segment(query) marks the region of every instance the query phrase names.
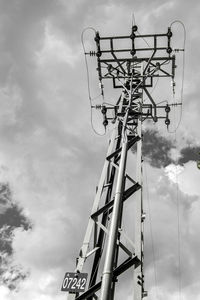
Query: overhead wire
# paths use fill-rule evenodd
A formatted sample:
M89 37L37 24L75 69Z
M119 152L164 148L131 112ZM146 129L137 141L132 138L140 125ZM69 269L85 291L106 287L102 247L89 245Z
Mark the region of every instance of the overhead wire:
M153 234L152 219L151 208L149 196L149 191L148 187L147 174L146 164L144 160L145 174L145 175L147 190L147 199L149 214L150 231L151 243L153 259L154 277L155 289L156 293L156 299L157 297L157 291L158 287L157 280L156 261L155 252L154 241ZM159 79L159 76L154 87L150 94L152 94L156 87ZM150 49L150 46L146 39L142 37L143 40L147 45ZM140 32L137 29L138 34L141 36ZM135 16L134 18L134 23L135 21ZM146 100L145 98L144 101ZM149 75L148 73L147 75Z
M178 300L181 300L182 294L182 283L181 268L182 270L181 263L181 226L180 207L180 199L178 183L178 154L176 154L175 163L175 194L176 204L175 202L176 208L177 226L177 246L178 264L178 279L177 277L178 285ZM174 136L174 145L176 150L177 148L177 129L173 132ZM177 116L174 109L174 121L176 124L177 118Z
M180 201L178 183L178 168L177 170L178 162L178 154L176 157L176 201L177 219L177 236L178 240L177 244L178 252L178 290L179 300L181 300L182 290L182 284L181 267L181 234L180 230L181 226L180 207ZM176 131L175 133L175 141L177 147L177 140Z
M178 256L177 263L177 270L178 294L178 300L181 300L182 296L182 276L181 269L182 271L181 248L181 223L180 204L180 195L179 191L178 174L178 153L176 153L175 162L175 203L176 217L177 237L177 258ZM171 132L174 134L174 149L177 149L177 143L178 145L177 138L177 130L173 131L175 132ZM177 117L174 110L174 120L176 123Z
M156 88L159 80L159 77L157 77L157 79L153 88L151 91L150 95L152 95ZM145 98L144 98L143 102L144 102L149 98L147 97Z
M180 228L181 224L180 217L180 200L178 186L178 175L177 168L178 162L178 158L177 156L176 163L176 200L177 222L177 226L178 246L177 244L178 250L178 294L179 300L181 300L182 289L181 276L181 237ZM181 123L182 118L183 104L184 81L185 73L185 55L186 33L186 29L184 23L178 20L174 20L170 25L170 29L175 23L178 23L182 25L184 33L183 42L183 48L182 69L182 77L180 95L181 108L180 115L178 123L173 131L169 131L170 133L174 133L175 135L175 142L177 147L177 140L176 133ZM156 291L156 295L157 293L157 279L156 266L155 253L153 237L153 233L151 215L151 210L148 192L148 185L147 188L147 199L149 212L150 228L151 239L152 243L152 247L154 266L154 276ZM150 46L147 41L143 38L144 42L150 47ZM159 103L168 102L165 100ZM147 173L146 175L146 185L147 183ZM144 165L146 169L146 165L144 164ZM139 36L140 34L138 30Z
M180 93L180 104L181 102L180 113L179 120L174 130L170 131L169 129L168 132L171 133L175 133L178 129L180 125L182 120L182 116L184 100L183 94L184 92L184 88L185 70L185 54L186 36L186 30L185 26L183 22L179 20L175 20L170 24L170 28L172 28L173 25L177 23L181 24L181 25L183 29L183 48L182 67L182 77Z
M142 36L137 28L137 31L139 35L150 49L151 47L145 38L143 37ZM159 77L158 77L153 89L152 90L150 94L151 95L152 95L157 86L159 79ZM147 96L144 100L144 103L148 98ZM135 15L134 17L134 26L135 24Z
M173 133L178 130L179 127L181 123L182 118L183 104L183 98L184 86L185 68L185 53L186 35L186 30L185 26L183 22L179 20L175 20L170 24L170 28L176 23L180 23L183 28L184 33L183 42L183 53L182 66L183 64L182 71L182 76L181 89L180 93L181 103L180 117L178 123L176 127L173 131L168 130L169 133ZM146 39L142 37L138 29L137 31L138 33L142 38L149 48L150 48L150 46ZM155 86L151 92L151 95L155 89ZM134 23L135 21L135 16L134 18ZM157 84L159 82L156 82L156 86Z
M150 202L149 193L148 181L147 176L147 171L146 162L144 159L144 169L145 173L146 189L147 204L149 213L149 226L150 234L151 244L153 260L154 277L155 291L156 298L157 300L158 288L157 271L156 260L155 249L153 233L152 218L151 206Z
M175 166L175 174L176 194L176 204L177 224L177 238L178 270L178 300L181 300L182 296L182 279L181 268L182 270L181 263L182 265L181 258L181 226L180 205L180 199L178 183L178 154L176 155ZM183 45L182 72L182 76L180 94L180 104L181 102L180 114L178 122L174 130L172 131L167 130L169 133L173 133L174 135L175 145L175 149L177 149L177 131L180 125L182 120L183 105L184 99L183 97L184 89L185 65L185 54L186 34L186 30L185 26L183 22L179 20L174 20L170 25L170 29L174 24L178 23L182 26L184 34L183 41ZM174 108L174 119L175 125L177 120L175 119L177 118L176 113ZM175 99L175 93L173 93L173 103Z
M91 30L95 32L96 35L96 30L92 27L87 27L82 31L81 36L81 40L82 46L84 53L85 63L86 69L87 83L88 95L90 106L90 121L92 129L94 132L96 134L100 136L104 136L106 132L106 129L105 132L103 134L99 133L94 127L93 120L92 101L96 99L101 96L101 94L93 98L91 96L90 81L89 68L86 54L86 50L84 40L84 34L87 30Z
M150 49L151 47L145 38L140 34L139 30L137 30L137 31L139 35L147 45Z
M177 156L176 163L176 199L177 221L177 225L178 247L178 290L179 300L181 300L182 287L181 284L181 253L180 251L181 247L180 218L180 203L178 185L178 175L177 168L178 162L178 158ZM169 131L169 133L173 133L175 134L175 138L176 148L177 146L177 138L176 133L180 125L182 120L183 104L184 98L183 100L185 69L185 55L186 33L186 29L184 23L179 20L175 20L170 24L170 28L176 23L177 23L181 24L184 33L183 42L183 48L182 69L182 79L181 84L180 95L181 109L178 123L173 131ZM154 276L156 291L157 289L157 281L156 266L155 253L153 237L153 233L151 215L151 210L148 191L147 176L146 171L145 173L146 177L147 191L147 199L149 212L150 228L151 239L152 243L152 247L154 266ZM144 42L146 43L149 48L150 46L148 42L147 42L145 38L143 38ZM169 103L165 100L157 104L159 104L165 102ZM144 164L145 168L146 170L146 164ZM136 31L141 35L138 30ZM135 21L135 16L134 18L134 23ZM175 118L176 120L176 115Z
M136 21L134 12L132 12L132 25L131 23L132 27L134 25L136 25Z

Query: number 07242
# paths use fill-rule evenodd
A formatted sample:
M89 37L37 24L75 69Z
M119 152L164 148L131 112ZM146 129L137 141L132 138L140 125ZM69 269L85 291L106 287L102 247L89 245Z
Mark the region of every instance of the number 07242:
M85 290L87 279L88 274L86 273L73 273L69 272L67 273L66 273L62 284L61 291L66 291L74 293L79 292L84 292Z

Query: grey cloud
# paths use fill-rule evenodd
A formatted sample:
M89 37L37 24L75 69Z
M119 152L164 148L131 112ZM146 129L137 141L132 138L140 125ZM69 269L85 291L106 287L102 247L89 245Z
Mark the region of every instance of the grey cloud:
M61 93L67 95L74 93L72 89L74 82L78 80L76 72L73 72L67 65L64 72L55 73L62 68L58 65L53 67L50 71L50 77L46 74L42 77L42 71L35 63L35 53L42 48L44 42L45 28L45 22L48 21L52 24L54 30L59 35L59 30L69 38L73 36L72 32L70 29L71 24L75 26L74 31L77 31L77 22L71 22L80 13L80 9L76 8L74 3L71 2L71 7L67 9L62 1L11 1L13 2L2 1L0 7L3 13L2 18L3 19L1 31L4 38L1 44L1 54L5 59L1 60L0 75L0 84L2 88L6 88L9 92L15 85L19 94L19 104L15 112L16 116L14 124L8 118L6 123L1 125L1 129L2 138L8 139L16 141L17 134L25 136L31 133L41 127L53 127L50 124L54 123L54 129L58 121L51 120L51 116L47 116L48 112L48 104L45 99L41 99L40 94L47 82L51 82L53 86L58 83L54 81L53 74L57 77L61 77L60 87L62 85L62 91L54 96L58 99ZM75 43L80 45L80 31ZM71 111L64 108L60 110L60 113ZM43 97L47 97L49 102L51 101L49 93ZM81 7L85 5L85 1L81 2ZM57 111L57 104L55 100L55 111ZM80 83L83 79L78 75ZM72 9L73 13L69 14ZM76 94L73 98L77 98ZM69 99L66 100L69 104Z
M31 228L30 222L27 219L23 214L22 209L17 206L17 204L12 204L11 207L7 208L3 215L1 215L0 223L0 227L3 227L5 224L13 228L20 227L21 227L25 230L27 230Z
M12 237L13 229L11 227L4 224L5 225L1 226L0 233L0 252L5 254L8 255L12 255L13 251L12 246Z
M1 27L1 34L4 38L0 48L4 58L6 55L5 65L0 68L1 73L0 78L2 78L1 87L11 91L13 86L17 86L22 102L18 108L16 120L14 126L20 130L29 128L32 120L40 111L38 105L34 107L33 103L37 104L37 99L36 95L37 91L36 84L37 80L35 72L34 57L35 51L40 47L43 40L44 30L43 14L48 14L48 9L51 10L51 1L25 1L11 1L13 2L1 1L0 11L4 13L1 17L3 18L3 23ZM8 128L8 132L12 132L11 128ZM7 72L3 72L5 68ZM26 120L26 126L24 123Z
M0 283L8 287L9 290L14 291L12 290L18 291L20 282L26 278L29 274L29 272L28 271L24 271L22 267L18 265L12 264L9 258L7 257L2 257L1 255L0 259L1 263L0 274Z
M82 75L82 64L78 63L74 68L70 68L66 65L49 67L44 66L48 75L41 80L41 70L36 69L34 58L35 52L42 47L44 40L45 21L48 21L53 28L53 32L60 37L70 43L70 48L75 49L80 43L80 34L83 28L95 24L99 30L105 30L104 24L113 18L106 12L107 6L112 4L121 6L123 12L127 9L128 13L124 14L126 19L130 17L130 25L132 9L135 14L136 22L142 20L138 26L144 31L156 25L156 32L161 24L162 13L155 18L154 11L160 5L160 1L135 1L129 0L124 3L120 1L90 1L69 1L29 0L11 1L3 0L0 5L2 28L0 36L4 37L1 41L0 85L10 87L15 84L19 89L22 102L16 114L16 123L10 126L2 125L1 132L2 151L14 157L24 157L28 153L40 166L35 172L41 175L42 167L52 173L52 181L57 178L66 193L66 201L68 205L63 223L66 223L72 208L78 215L78 221L69 224L70 234L63 233L62 239L66 239L66 249L63 245L63 258L62 263L58 263L64 270L67 261L71 265L72 257L77 254L80 244L77 245L83 235L91 204L91 200L95 192L95 187L104 157L104 148L93 138L89 137L90 132L89 125L83 125L88 119L84 92L86 89L85 76ZM5 202L11 198L4 187L0 199L0 206L2 210L2 240L5 244L0 245L2 252L7 253L3 263L4 267L0 271L5 274L6 267L9 272L9 277L4 279L4 283L11 289L17 286L18 279L26 275L22 269L13 265L11 260L13 251L12 242L14 228L20 228L27 231L30 227L29 222L23 215L23 211L11 201ZM170 141L161 136L156 132L144 133L144 153L151 165L158 168L163 167L172 162L170 151L173 147ZM177 18L177 7L181 11L183 5L187 12L184 16L192 25L194 10L190 9L191 2L179 5L181 1L176 1L175 9L165 12L169 19ZM67 105L63 105L59 99L49 105L53 101L51 95L53 88L59 86L59 94ZM108 34L114 34L124 26L114 23L112 29L108 28ZM45 131L44 135L33 137L34 130L41 129ZM161 272L163 285L167 274L171 274L169 268ZM148 28L144 28L141 23L147 16L147 10L150 14L148 18ZM38 98L38 91L43 93L46 103ZM43 90L46 82L50 83L52 89L47 94L48 87ZM192 51L198 50L197 39L193 44ZM39 263L48 269L49 261L47 257L46 263ZM69 68L62 72L56 72L55 68L60 69ZM58 79L55 83L52 79L53 73ZM187 153L183 151L183 159L187 159ZM43 179L49 184L47 177L44 173ZM192 55L196 68L199 66ZM75 241L71 236L72 232L76 237ZM30 289L37 290L36 285ZM162 251L166 247L162 243ZM73 154L71 158L68 152ZM34 187L38 190L38 184ZM162 196L166 195L166 189ZM51 250L54 256L55 250ZM199 4L195 3L195 8Z
M143 134L143 147L142 149L143 155L149 162L152 166L158 168L165 167L169 164L174 162L171 157L170 154L171 149L174 148L172 142L168 139L159 134L159 132L154 130L145 130ZM133 146L133 151L134 153L135 149Z
M180 150L182 151L180 151L181 157L179 159L178 163L182 165L188 162L189 161L196 161L200 160L200 147L196 146L197 147L193 146L189 146L191 147L186 147Z
M176 163L174 159L171 156L171 150L175 148L174 144L168 139L161 135L160 135L158 131L152 130L146 130L143 134L143 156L146 157L150 164L154 167L161 168L161 167L165 167L170 164L172 163ZM200 147L191 145L192 146L187 146L181 149L180 152L180 157L177 162L178 164L183 165L189 161L198 161L200 158ZM135 148L133 148L133 151L135 151Z
M6 285L10 289L12 290L17 288L19 282L25 278L27 274L23 269L23 267L16 265L14 265L12 259L13 251L12 240L13 242L14 231L16 228L20 228L23 230L30 230L32 226L29 220L24 216L23 211L13 200L11 191L8 183L5 184L1 183L0 186L0 202L1 206L0 217L0 259L1 263L0 270L0 282Z
M149 159L150 159L150 164L155 167L159 168L161 167L165 167L171 163L173 162L173 161L170 156L170 150L174 147L171 141L162 136L156 131L155 131L148 130L144 132L143 137L144 140L143 155Z
M6 182L6 184L0 184L0 204L6 205L11 202L11 192L9 188L9 186Z
M198 205L199 197L195 196L189 196L180 191L175 184L171 184L165 175L150 195L150 200L151 213L145 199L145 211L147 214L147 218L145 224L145 268L148 274L154 274L154 267L156 267L157 279L157 285L166 289L170 289L172 292L177 290L177 283L179 271L179 254L180 256L180 266L182 286L186 288L190 286L191 282L195 282L195 276L199 277L199 265L197 255L199 242L197 237L198 233L191 232L192 213ZM152 251L150 225L151 222L153 238L154 256ZM196 261L196 266L193 266L193 261ZM146 190L148 186L144 186L144 190ZM189 247L188 241L191 243Z

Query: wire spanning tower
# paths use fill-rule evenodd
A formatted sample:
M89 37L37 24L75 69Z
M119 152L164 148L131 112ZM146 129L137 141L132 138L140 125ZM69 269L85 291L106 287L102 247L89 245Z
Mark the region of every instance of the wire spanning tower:
M167 127L170 123L169 115L170 111L170 105L157 105L150 92L155 83L155 78L170 78L174 84L175 70L175 56L171 47L172 32L170 26L165 34L150 34L140 35L135 24L129 36L116 36L102 37L97 31L95 36L96 50L84 54L97 57L97 70L102 90L104 80L111 80L114 88L121 89L121 94L115 105L104 104L94 107L101 110L103 117L103 126L107 126L110 121L113 125L113 130L90 216L82 245L76 263L75 273L66 273L61 290L69 292L68 299L89 299L112 300L116 298L115 289L120 275L132 267L133 271L133 300L140 300L148 295L144 285L144 271L143 267L144 257L144 228L145 214L143 210L142 183L142 126L146 119L155 122L163 118ZM123 229L124 206L127 201L133 201L135 205L133 218L134 222L134 239L130 238ZM127 166L128 154L134 146L136 150L136 168L129 173ZM86 285L87 274L83 273L84 264L90 258L90 264L89 281ZM120 48L116 47L117 42L122 44L126 42L130 46ZM141 43L146 41L145 47L140 47ZM148 100L144 102L144 95Z

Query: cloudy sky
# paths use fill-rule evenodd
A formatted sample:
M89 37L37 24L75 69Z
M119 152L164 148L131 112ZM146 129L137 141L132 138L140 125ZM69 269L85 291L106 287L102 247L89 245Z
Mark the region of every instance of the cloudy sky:
M0 246L0 300L59 300L66 299L66 295L60 289L65 272L74 270L75 260L80 248L108 143L109 133L102 137L96 135L91 129L85 66L80 37L84 27L92 26L105 35L130 34L133 12L140 33L164 33L173 20L180 20L185 24L187 37L185 59L184 101L181 124L176 134L171 134L161 125L151 126L145 133L144 199L147 214L146 227L146 256L145 260L146 288L149 292L149 299L181 300L192 299L200 300L200 264L199 260L200 236L199 216L200 208L200 172L195 164L200 150L200 136L198 123L200 112L198 85L200 72L198 63L200 43L199 36L199 27L200 3L196 0L139 0L98 0L0 0ZM180 80L182 72L182 52L177 56L177 86L175 100L180 101ZM98 96L99 92L95 75L95 60L90 63L91 71L92 96ZM183 44L183 28L175 23L174 30L176 39L175 48L181 48ZM171 115L171 130L175 129L180 113L178 109ZM94 113L94 125L98 132L103 133L100 116ZM153 94L158 102L166 99L157 83L157 87ZM89 32L85 35L87 47L92 50L93 32ZM110 101L115 101L117 94L110 89L108 93ZM171 97L171 91L167 97Z

